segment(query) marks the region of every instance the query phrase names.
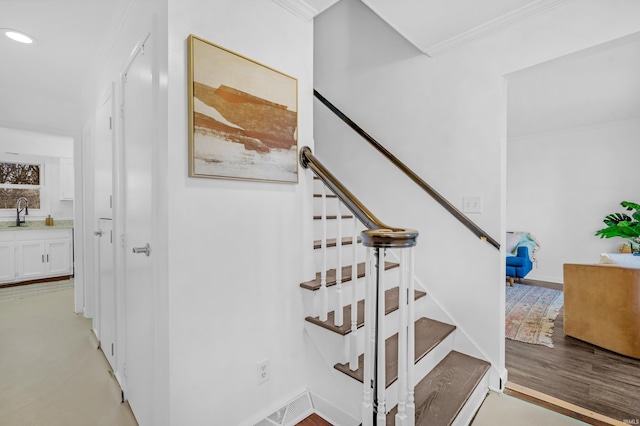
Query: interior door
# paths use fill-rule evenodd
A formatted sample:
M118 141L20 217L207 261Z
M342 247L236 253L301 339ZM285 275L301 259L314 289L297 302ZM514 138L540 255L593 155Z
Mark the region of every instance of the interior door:
M100 218L113 219L112 209L113 179L113 135L114 121L113 117L114 107L113 85L110 85L96 114L96 142L94 150L94 196L96 223Z
M101 349L114 371L117 369L116 357L116 300L114 256L113 233L113 225L111 219L100 219L98 237L99 245L98 249L99 255L99 272L100 306L100 337Z
M152 53L151 39L149 36L136 54L123 76L123 100L124 202L125 295L125 328L126 396L140 426L155 424L153 412L154 390L154 366L153 275L153 240L152 229L153 217L152 144L154 131Z
M101 219L109 220L113 219L112 210L113 176L114 128L114 86L112 82L108 87L96 112L96 135L92 153L93 159L93 194L93 233L96 237L93 241L93 260L94 264L93 273L96 290L96 312L94 316L94 327L104 352L115 371L117 370L109 354L114 351L113 342L104 342L105 335L109 340L115 336L116 322L115 299L115 289L113 281L114 257L112 243L110 249L104 245L107 238L102 238L103 234L112 239L109 231L101 229ZM105 277L101 276L105 271L109 271Z

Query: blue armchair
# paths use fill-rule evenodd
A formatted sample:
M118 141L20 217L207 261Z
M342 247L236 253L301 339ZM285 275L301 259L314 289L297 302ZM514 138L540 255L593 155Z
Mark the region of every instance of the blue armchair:
M529 248L526 246L517 246L516 256L506 256L506 276L509 281L509 285L512 286L516 278L520 279L523 278L532 270L533 264L529 255Z

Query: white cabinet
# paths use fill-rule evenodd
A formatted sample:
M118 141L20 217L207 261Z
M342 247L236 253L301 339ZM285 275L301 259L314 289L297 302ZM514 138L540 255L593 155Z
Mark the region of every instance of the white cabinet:
M15 245L13 240L13 236L0 235L0 283L12 282L16 279L15 266Z
M14 281L21 281L68 275L72 275L72 244L71 229L54 229L56 230L28 231L22 231L6 232L13 234L16 256L15 260L16 272Z
M61 191L60 200L74 200L74 166L73 159L67 158L60 158L60 185Z
M35 241L20 241L16 242L18 253L17 259L18 261L18 280L26 280L40 278L45 275L44 240L37 240Z
M45 253L46 265L45 274L49 276L71 275L71 238L67 239L49 239L44 241L45 245Z

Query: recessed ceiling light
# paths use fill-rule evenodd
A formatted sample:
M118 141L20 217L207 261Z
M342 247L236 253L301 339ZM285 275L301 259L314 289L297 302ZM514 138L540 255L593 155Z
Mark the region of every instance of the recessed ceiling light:
M34 38L24 33L14 30L9 29L5 29L3 30L6 36L13 40L21 43L30 44L34 42Z

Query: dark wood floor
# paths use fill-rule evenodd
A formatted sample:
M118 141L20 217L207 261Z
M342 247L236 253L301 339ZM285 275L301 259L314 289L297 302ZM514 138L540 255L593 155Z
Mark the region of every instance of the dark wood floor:
M314 413L308 417L300 422L295 425L297 426L334 426L328 422L318 415Z
M563 329L564 312L562 309L555 322L553 337L554 348L524 343L506 339L506 363L509 381L549 395L606 416L631 424L640 424L640 360L623 356L565 335ZM524 280L524 284L543 286L562 290L562 285L529 280Z

